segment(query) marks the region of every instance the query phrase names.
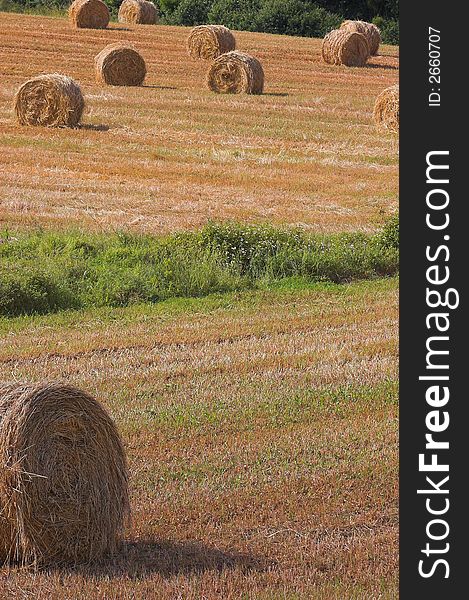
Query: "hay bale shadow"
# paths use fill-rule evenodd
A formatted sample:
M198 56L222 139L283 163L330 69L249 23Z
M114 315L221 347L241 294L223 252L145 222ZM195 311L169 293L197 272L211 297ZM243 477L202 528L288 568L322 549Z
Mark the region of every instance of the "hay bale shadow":
M387 64L382 64L378 63L368 62L366 65L367 68L376 68L386 70L399 70L399 66L395 65Z
M85 577L101 578L118 577L124 576L133 579L139 579L155 573L165 578L169 578L176 575L184 575L199 574L209 571L219 572L228 569L239 569L244 573L255 571L260 572L273 567L272 561L236 551L225 551L197 542L186 542L140 540L124 543L119 553L106 561L90 565L79 565L72 567L48 567L48 571L52 570L71 573L77 573Z
M88 124L79 124L78 129L88 130L93 131L109 131L110 127L106 125L102 124L98 125Z
M143 85L139 87L151 89L170 90L177 90L180 88L172 86L151 85L144 84Z
M114 31L120 31L129 32L134 31L132 28L114 25L109 25L107 28L107 30Z

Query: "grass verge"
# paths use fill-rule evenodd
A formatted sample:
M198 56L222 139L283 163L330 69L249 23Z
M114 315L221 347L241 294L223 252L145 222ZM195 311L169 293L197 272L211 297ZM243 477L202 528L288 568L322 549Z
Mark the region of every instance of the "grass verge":
M264 225L243 225L234 223L210 224L198 232L180 233L162 237L123 234L92 234L77 232L41 232L12 235L7 231L0 235L0 315L8 317L31 314L45 314L61 310L97 307L120 307L143 302L152 303L179 297L201 297L209 294L255 289L269 284L273 285L288 278L299 278L307 282L342 282L394 275L398 270L397 223L392 221L383 231L373 235L358 234L316 235L297 229L282 229Z

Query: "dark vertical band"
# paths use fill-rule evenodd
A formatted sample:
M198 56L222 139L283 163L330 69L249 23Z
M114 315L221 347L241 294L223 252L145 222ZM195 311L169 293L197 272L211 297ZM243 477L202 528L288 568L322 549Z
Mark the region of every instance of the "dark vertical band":
M400 3L400 225L401 230L400 431L401 506L400 563L401 599L460 598L468 572L468 492L469 424L468 415L469 395L465 385L465 373L469 371L467 338L469 331L466 296L469 259L468 247L469 235L467 208L469 201L463 182L469 169L464 163L469 154L465 120L467 79L464 54L467 24L467 4L429 0L423 3L406 1Z

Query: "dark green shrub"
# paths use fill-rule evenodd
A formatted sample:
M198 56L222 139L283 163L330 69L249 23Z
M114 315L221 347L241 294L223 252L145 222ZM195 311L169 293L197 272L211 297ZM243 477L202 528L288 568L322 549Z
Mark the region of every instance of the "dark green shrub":
M259 11L262 4L262 0L215 0L211 5L208 15L209 22L215 24L222 24L230 28L234 29L250 31L255 31L255 18Z
M182 0L159 0L159 5L160 9L163 14L168 15L172 14L177 8L181 1Z
M75 299L63 280L55 274L46 271L34 265L25 265L19 264L12 268L0 268L0 315L9 316L15 316L34 313L43 314L66 308L74 308L79 306L79 302Z
M257 263L257 272L259 272L259 260L266 261L294 236L301 234L292 231L279 229L268 225L246 225L229 223L212 223L203 228L201 235L202 244L209 250L220 255L227 265L238 267L242 274L246 274L252 269L253 261Z
M68 9L70 3L66 0L0 0L0 11L37 14L51 16L64 16Z
M399 214L394 214L386 223L382 231L379 235L379 239L380 245L384 248L388 248L399 249Z
M386 19L394 20L398 20L399 16L399 0L365 0L368 8L368 18L372 19L371 18L376 15L382 15Z
M323 236L314 235L298 229L281 229L266 225L243 225L232 223L207 225L202 231L202 243L219 254L227 265L238 268L243 275L253 280L263 279L274 280L294 276L301 276L316 281L325 281L342 282L354 279L393 274L398 270L398 247L384 245L382 241L383 232L372 237L361 234L346 234Z
M171 23L185 25L196 25L208 23L208 12L211 4L205 0L181 0L179 4L171 14L167 20L168 23Z
M117 18L118 12L118 11L123 0L102 0L105 2L109 9L112 17Z
M392 20L384 20L381 25L377 25L380 27L381 33L382 42L386 44L399 45L399 22ZM374 19L373 22L374 22L378 19Z
M331 30L337 28L343 20L341 16L330 13L323 8L314 5L304 0L264 0L261 8L255 18L255 29L262 32L292 35L299 35L307 37L322 37Z

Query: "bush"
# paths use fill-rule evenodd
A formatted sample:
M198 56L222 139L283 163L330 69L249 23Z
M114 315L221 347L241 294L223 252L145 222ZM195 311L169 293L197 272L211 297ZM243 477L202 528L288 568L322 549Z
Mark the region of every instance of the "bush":
M209 22L223 24L233 29L256 31L279 34L323 37L330 30L340 25L342 17L331 13L324 9L306 0L215 0L208 14Z
M324 281L343 282L355 279L386 275L398 272L398 254L397 247L385 246L382 240L383 233L371 237L363 234L344 234L324 236L313 235L298 229L280 229L265 225L243 225L229 224L211 224L202 230L202 243L222 257L226 265L237 268L243 276L248 277L251 281L264 280L272 281L295 276L305 277L312 281Z
M201 233L202 244L209 250L220 255L226 265L236 266L243 275L252 274L254 264L258 264L254 272L259 273L259 260L261 256L264 262L279 251L282 246L292 242L301 233L293 231L278 229L268 225L245 225L234 223L214 223L206 226Z
M383 248L399 249L399 216L400 215L396 214L388 220L379 236L379 242Z
M13 268L0 268L0 315L11 317L23 314L37 313L44 314L65 308L79 307L79 303L75 302L73 295L58 275L33 265L19 265Z
M304 0L264 0L261 8L254 20L256 30L271 33L291 35L298 35L308 37L324 37L327 33L333 29L338 28L343 20L341 16L330 13L323 8L312 5Z
M169 15L175 11L180 3L181 0L159 0L159 3L160 9L163 14Z
M117 18L118 12L121 4L123 0L103 0L109 8L111 15L113 18Z
M261 7L262 0L214 0L208 13L209 22L213 24L222 24L230 28L234 29L250 31L255 31L255 18Z
M314 235L299 229L282 229L267 225L245 225L233 223L213 223L196 232L160 237L129 235L86 235L79 233L43 233L26 235L18 239L3 235L0 247L0 315L9 316L36 313L45 313L63 309L99 306L124 306L140 302L155 302L174 297L194 297L253 288L264 282L274 282L286 277L298 276L310 281L326 281L341 282L394 274L398 269L398 251L395 225L387 224L382 233L370 237L364 234Z
M205 0L182 0L167 20L168 23L188 25L196 25L208 23L208 12L211 4Z
M399 16L399 0L365 0L368 7L369 13L368 17L371 18L375 15L381 15L387 19L394 20L398 20Z
M346 19L357 19L371 21L377 15L381 15L386 19L392 19L397 20L399 16L399 0L315 0L314 3L327 9L332 12L345 15Z
M386 44L399 45L399 21L387 20L389 21L384 20L380 26L381 32L382 42Z
M63 16L66 12L70 3L66 0L0 0L0 11L37 14L55 16Z

